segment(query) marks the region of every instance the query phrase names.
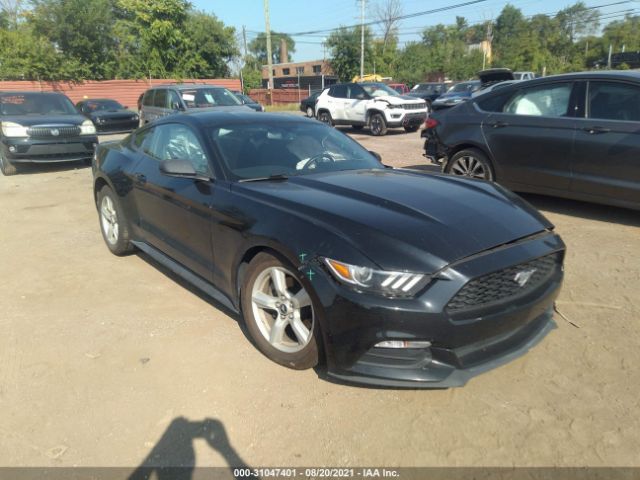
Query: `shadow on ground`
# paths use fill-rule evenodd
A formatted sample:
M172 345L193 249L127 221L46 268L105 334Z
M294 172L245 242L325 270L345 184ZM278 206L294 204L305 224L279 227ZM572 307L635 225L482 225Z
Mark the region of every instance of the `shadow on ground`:
M46 173L61 172L90 168L91 167L90 163L86 163L83 161L71 161L73 162L45 163L31 163L19 164L17 165L18 175L29 175Z
M128 480L148 480L152 478L159 480L193 480L196 469L196 456L194 446L194 439L204 439L210 448L216 451L223 457L229 468L229 478L234 478L234 470L250 468L247 465L230 444L223 424L218 420L210 418L193 422L184 417L177 417L170 424L160 439L140 465L128 478Z

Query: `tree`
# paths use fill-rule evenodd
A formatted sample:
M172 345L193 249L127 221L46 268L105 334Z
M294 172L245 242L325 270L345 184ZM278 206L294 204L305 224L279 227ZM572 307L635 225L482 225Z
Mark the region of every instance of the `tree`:
M361 32L360 27L347 28L342 26L339 30L333 31L326 41L326 46L330 53L330 60L331 66L336 75L343 81L348 81L360 73L360 60ZM365 73L370 73L373 69L373 64L372 35L369 28L365 26L365 62L364 67Z
M185 65L180 68L189 72L189 76L196 78L226 77L229 73L228 63L240 53L235 39L235 28L226 26L214 16L203 12L193 11L188 13L184 27L186 35L185 51L183 58L191 58L191 67Z
M381 0L381 3L376 4L375 9L375 18L381 23L382 35L382 55L386 52L387 45L394 40L397 42L397 37L399 22L399 18L402 14L402 5L400 0Z
M287 34L275 32L271 31L272 57L272 63L280 63L280 48L281 38L286 41L288 57L286 61L288 62L292 61L292 54L295 53L295 42L292 37ZM259 33L256 38L249 42L248 49L255 57L261 65L267 64L267 52L266 33Z
M28 16L28 20L39 34L45 37L55 45L57 49L69 59L83 65L87 75L93 78L110 78L113 72L114 60L113 51L115 46L113 29L114 19L112 4L111 0L93 0L89 2L85 0L32 0L33 9Z

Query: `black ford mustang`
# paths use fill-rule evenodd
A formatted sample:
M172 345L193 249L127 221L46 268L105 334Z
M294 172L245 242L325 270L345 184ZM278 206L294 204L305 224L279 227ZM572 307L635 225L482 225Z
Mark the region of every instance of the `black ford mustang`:
M399 387L442 387L463 385L468 378L524 353L553 327L552 305L561 285L564 245L545 218L514 194L488 182L387 168L357 143L336 130L309 119L267 114L259 116L237 112L209 112L171 116L138 130L119 143L100 144L94 163L95 198L104 240L114 255L128 254L137 247L232 310L242 312L250 338L266 356L283 365L303 370L326 360L329 376L347 381Z
M92 121L99 133L116 133L129 132L135 129L139 126L139 117L137 113L127 109L118 102L111 99L87 99L77 103L76 107L80 113L84 115Z

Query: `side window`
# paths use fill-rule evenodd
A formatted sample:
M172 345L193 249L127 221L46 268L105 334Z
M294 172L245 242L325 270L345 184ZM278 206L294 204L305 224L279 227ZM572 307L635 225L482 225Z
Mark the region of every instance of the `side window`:
M366 98L366 94L363 88L359 85L355 84L350 86L349 91L349 98L352 99L362 99Z
M637 122L640 121L640 88L634 85L614 82L592 81L589 84L588 103L589 107L588 114L589 118L608 120L631 121Z
M520 90L516 95L507 102L504 108L504 112L519 115L543 116L558 117L568 116L569 105L573 83L559 83Z
M476 103L480 109L486 112L503 112L504 110L505 103L513 96L513 92L506 92L496 95L488 95L488 98L482 98L478 101Z
M138 131L135 135L133 142L136 149L148 155L153 156L152 148L155 135L156 128L149 128L144 130Z
M158 89L155 94L153 106L161 108L166 108L167 106L167 90L165 89Z
M175 159L188 160L197 172L205 175L209 174L209 170L208 161L200 142L194 132L187 126L180 124L166 124L156 127L158 140L154 142L153 151L153 156L162 161L165 160Z
M142 102L143 105L148 106L153 106L153 102L155 90L149 90L145 92Z
M168 94L169 92L168 98L169 104L168 102L167 108L173 109L177 110L181 103L180 102L179 95L174 91L169 89Z
M336 85L330 88L329 95L335 98L347 98L347 86L345 85Z

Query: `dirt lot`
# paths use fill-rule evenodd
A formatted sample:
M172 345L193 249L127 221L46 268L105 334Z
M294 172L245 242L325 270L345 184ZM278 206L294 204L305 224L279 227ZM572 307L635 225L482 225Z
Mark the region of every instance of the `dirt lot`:
M526 356L472 380L465 388L437 391L382 390L344 386L323 380L313 371L294 372L271 363L248 343L234 318L139 255L122 258L113 257L103 244L93 203L90 169L76 166L34 169L14 177L0 178L0 466L137 466L153 457L164 464L188 463L193 447L197 466L244 462L251 466L387 465L392 466L640 466L640 368L640 292L640 213L533 195L525 197L554 221L568 246L565 284L559 302L558 328ZM379 151L388 165L425 167L417 134L394 133L379 139L365 133L352 135L369 149ZM215 440L206 442L204 432L214 433Z

